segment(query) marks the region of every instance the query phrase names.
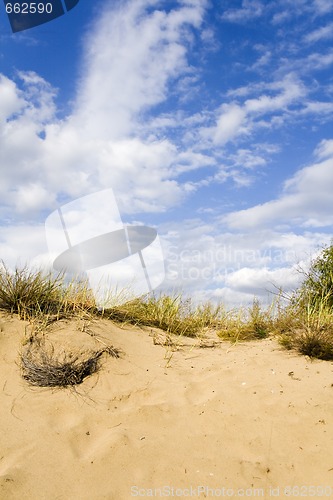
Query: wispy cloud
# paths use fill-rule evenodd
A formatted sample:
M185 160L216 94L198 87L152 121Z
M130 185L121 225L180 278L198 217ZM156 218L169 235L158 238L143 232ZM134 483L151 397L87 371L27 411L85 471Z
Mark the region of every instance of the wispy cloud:
M264 6L262 2L258 0L242 0L242 8L234 8L226 10L222 15L222 19L230 22L243 23L261 16L264 9Z
M272 123L272 116L276 113L280 115L288 111L289 106L299 104L307 92L301 82L294 78L294 74L289 74L282 80L267 86L270 93L274 92L273 95L263 94L246 100L241 104L235 101L228 104L223 104L217 112L216 124L213 127L203 128L201 132L203 138L212 138L214 145L223 145L232 140L243 135L249 136L258 126L261 127L265 124L261 121L264 117ZM240 96L249 94L254 89L250 87L247 92L244 88L238 93L232 94Z
M294 226L319 228L333 225L333 202L331 194L333 187L333 159L331 141L320 143L316 150L316 154L321 158L326 158L324 161L310 165L301 169L292 177L285 182L283 192L279 198L247 209L230 213L224 217L224 222L232 229L258 229L264 227L268 227L273 224L288 228Z
M110 138L117 139L134 132L138 118L138 114L164 101L167 96L168 84L180 76L191 72L186 57L187 47L191 39L191 28L198 28L202 22L204 2L186 3L179 8L171 11L157 10L145 16L147 2L141 1L126 3L117 10L105 10L86 42L86 54L82 82L79 88L75 116L76 123L82 128L82 122L89 137Z
M314 0L314 8L315 8L317 13L321 15L324 15L328 13L333 11L333 4L332 0Z
M318 159L323 159L331 157L333 157L333 139L328 140L324 139L323 139L316 148L315 153Z
M332 22L313 31L305 36L304 39L306 42L311 43L316 42L320 40L325 40L333 38L333 22Z

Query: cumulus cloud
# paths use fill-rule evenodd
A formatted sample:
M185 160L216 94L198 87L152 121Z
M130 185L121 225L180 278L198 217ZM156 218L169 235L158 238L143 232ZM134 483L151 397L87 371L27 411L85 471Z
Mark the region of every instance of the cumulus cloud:
M303 63L308 71L311 70L315 69L320 70L324 69L332 65L333 63L333 49L332 49L325 51L321 52L311 53L306 59Z
M54 208L59 198L72 198L109 186L116 190L125 211L161 211L180 202L188 191L188 187L180 185L174 178L177 174L177 147L168 140L155 137L152 129L144 131L141 122L146 111L167 99L168 87L175 79L188 73L187 51L191 40L191 30L200 26L203 17L205 1L180 2L178 7L170 10L149 10L150 2L140 1L126 2L116 8L109 1L85 42L85 54L73 109L67 117L58 120L55 102L56 92L49 83L33 72L19 72L15 81L1 75L0 82L0 159L3 170L2 183L0 189L3 204L2 211L9 217L31 216L42 207L46 210ZM190 150L187 159L191 162Z
M283 80L275 85L276 89L280 92L274 96L262 95L254 99L249 99L245 101L245 108L248 113L260 113L273 112L279 110L283 110L291 104L298 102L300 98L304 96L305 90L302 84L296 80L292 74L286 76Z
M115 11L106 9L87 39L85 62L81 83L79 89L75 115L73 118L75 125L80 127L90 137L118 139L134 132L139 113L165 100L169 82L190 69L186 58L187 46L190 35L189 27L198 27L202 21L204 1L182 3L182 7L169 12L157 9L146 16L147 1L140 1L126 2Z
M324 227L333 224L333 202L331 194L333 187L333 163L332 146L331 141L322 141L316 150L319 158L326 158L324 161L310 165L301 169L292 177L285 182L283 192L279 198L247 209L230 213L224 219L229 227L241 229L250 229L263 227L275 224L290 226L294 224L305 227Z
M266 296L268 292L276 292L280 289L289 290L293 289L300 278L294 266L290 267L280 268L276 270L271 270L267 268L250 268L244 267L227 276L225 283L226 287L234 291L259 296Z
M296 288L303 276L298 269L307 269L312 255L318 252L318 242L329 244L329 235L318 232L305 231L301 234L269 228L249 232L243 231L231 232L224 227L219 219L213 216L211 225L201 219L183 220L181 228L175 223L160 226L164 249L167 276L164 286L167 290L181 291L198 301L207 299L221 301L230 306L242 303L251 303L254 294L264 302L271 302L273 294L280 288L287 293Z

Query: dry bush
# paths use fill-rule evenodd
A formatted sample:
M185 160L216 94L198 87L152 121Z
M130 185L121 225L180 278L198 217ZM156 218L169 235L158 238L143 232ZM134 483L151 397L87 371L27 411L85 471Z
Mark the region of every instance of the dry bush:
M309 356L311 358L315 358L325 360L333 360L333 342L332 327L328 330L323 329L318 331L306 331L296 337L295 344L301 354Z
M299 310L289 314L289 324L287 320L283 324L283 329L276 329L279 341L286 349L294 349L304 355L314 358L326 360L333 360L333 317L331 311L323 308L320 312L309 307L307 311Z
M101 357L104 353L116 358L120 358L120 351L110 346L104 348L93 352L79 353L75 354L71 353L56 356L53 347L47 349L40 342L36 343L33 342L21 352L21 363L22 377L32 385L42 387L66 387L81 384L85 378L95 373L99 370Z

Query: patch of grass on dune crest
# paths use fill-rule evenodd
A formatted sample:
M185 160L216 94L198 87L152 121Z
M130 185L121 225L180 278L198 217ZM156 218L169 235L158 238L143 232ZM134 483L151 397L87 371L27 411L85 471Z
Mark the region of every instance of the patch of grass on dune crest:
M22 318L26 319L39 313L55 313L59 308L61 301L61 292L62 280L60 276L54 278L50 275L46 276L39 271L34 272L25 267L21 269L16 269L13 273L2 263L0 270L0 308L18 314Z
M288 349L295 349L302 354L313 358L317 358L325 360L333 360L333 245L324 248L317 258L313 260L307 272L302 271L304 278L303 282L299 288L291 295L289 304L284 310L276 324L276 332L282 345Z
M54 275L50 273L46 274L39 270L35 271L29 270L26 266L11 272L3 263L0 266L0 309L8 311L12 313L17 313L21 319L29 319L41 316L45 316L49 315L58 319L68 314L75 314L80 311L96 311L93 296L86 283L73 281L67 284L62 274Z
M280 344L288 349L294 349L304 355L314 358L326 360L333 360L333 316L331 307L327 307L325 299L321 304L317 303L315 307L311 301L307 302L302 300L301 304L291 304L286 310L283 317L279 318L276 325L276 331Z
M172 296L163 294L157 297L155 296L145 296L115 307L105 312L106 316L113 320L126 322L137 325L154 327L159 328L171 334L194 337L202 333L209 328L214 328L224 320L226 314L222 306L214 306L209 303L195 307L192 306L190 299L183 299L181 295L176 295Z
M273 319L271 309L264 311L261 306L258 300L255 298L251 307L237 309L229 312L223 324L218 328L218 334L221 338L232 341L247 340L256 340L266 338L272 332L273 326Z
M40 321L43 326L64 317L76 316L103 317L119 323L125 323L162 329L170 335L205 338L206 333L217 335L221 340L237 341L260 340L271 335L276 337L285 348L294 349L302 354L326 360L333 359L333 246L323 250L304 275L304 283L290 295L287 305L282 306L280 300L273 301L271 307L264 310L256 298L251 307L228 311L223 304L214 305L209 302L195 306L181 295L147 295L101 311L96 308L93 295L86 283L72 281L67 283L62 275L54 276L44 274L40 271L30 271L27 267L10 272L4 265L0 266L0 309L19 314L20 318Z

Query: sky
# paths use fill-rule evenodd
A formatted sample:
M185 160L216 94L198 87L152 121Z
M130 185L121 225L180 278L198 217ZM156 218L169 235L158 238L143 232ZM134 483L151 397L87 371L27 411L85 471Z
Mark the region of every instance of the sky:
M208 300L222 302L229 306L251 303L254 296L264 303L270 301L280 287L287 293L298 286L309 263L332 238L333 210L333 0L236 0L130 1L80 0L79 4L65 15L49 23L18 33L12 33L4 8L0 4L0 256L9 267L24 263L46 263L49 258L44 226L46 217L64 203L107 188L113 189L123 221L129 224L143 224L157 229L163 249L166 277L159 290L181 291L198 301Z

